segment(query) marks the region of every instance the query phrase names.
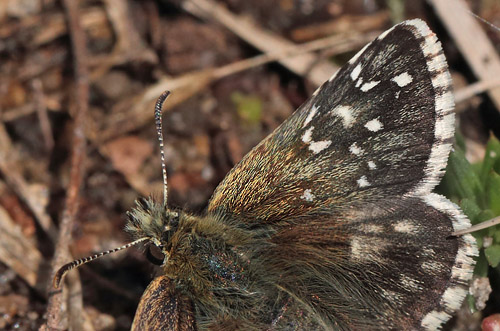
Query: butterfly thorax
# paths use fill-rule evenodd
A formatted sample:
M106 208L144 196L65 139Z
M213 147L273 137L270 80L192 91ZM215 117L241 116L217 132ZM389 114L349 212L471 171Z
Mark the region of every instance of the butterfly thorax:
M179 287L195 296L211 300L215 289L220 289L236 291L244 291L247 286L249 261L238 249L244 247L246 241L252 240L245 232L228 225L213 217L202 217L189 215L181 212L179 216L179 224L169 243L168 259L163 266L164 273L176 281Z

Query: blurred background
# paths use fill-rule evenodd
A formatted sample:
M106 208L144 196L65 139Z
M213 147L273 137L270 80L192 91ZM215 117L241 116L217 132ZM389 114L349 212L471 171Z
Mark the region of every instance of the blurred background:
M252 0L122 0L0 0L0 330L37 330L44 322L54 253L58 245L70 249L63 262L117 247L131 240L123 230L127 212L139 196L162 195L162 180L153 113L155 99L166 89L173 93L164 106L164 130L170 206L202 214L215 187L242 156L287 118L315 89L369 41L394 24L410 18L423 18L441 41L451 69L457 101L460 158L456 178L470 178L480 168L480 182L474 182L470 199L477 202L467 215L476 222L500 215L499 144L494 138L500 134L500 0L431 0L427 1L377 0ZM80 321L64 317L63 328L94 330L128 330L141 294L156 272L140 250L133 248L80 267L81 292L75 291L65 307L71 315L74 296L83 297L83 308L76 311ZM466 307L452 324L456 330L477 330L483 317L500 312L499 296L500 230L480 234L480 245L484 246L477 296L470 302L483 303L473 316ZM448 175L441 189L460 203L467 192ZM68 219L63 235L58 234L64 219Z

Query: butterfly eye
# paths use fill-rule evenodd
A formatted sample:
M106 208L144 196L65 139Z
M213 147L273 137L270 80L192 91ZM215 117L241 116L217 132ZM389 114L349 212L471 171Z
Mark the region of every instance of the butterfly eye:
M161 248L155 245L149 245L147 248L146 252L146 256L148 260L152 263L156 265L163 265L163 264L165 260L165 255L162 251Z

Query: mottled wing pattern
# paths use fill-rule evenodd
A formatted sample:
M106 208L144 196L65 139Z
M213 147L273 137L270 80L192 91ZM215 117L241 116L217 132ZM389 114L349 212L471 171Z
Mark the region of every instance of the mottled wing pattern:
M411 197L382 201L378 208L369 207L358 212L357 218L337 219L327 215L319 215L308 220L291 218L275 226L276 233L271 240L274 245L257 253L266 261L275 261L276 265L268 265L268 272L275 274L277 286L297 299L295 307L290 307L281 319L278 327L300 325L301 319L297 320L298 313L314 315L321 329L350 330L389 330L436 329L459 308L467 292L467 285L472 275L474 262L472 258L478 253L472 236L449 238L452 231L469 227L469 222L454 204L438 194L429 194L425 198ZM305 329L299 326L290 329Z
M270 240L274 245L258 254L265 261L275 261L265 267L278 288L294 299L279 317L276 328L301 329L296 316L307 316L316 321L318 328L347 330L354 329L436 329L458 309L466 293L466 286L471 277L477 250L473 237L448 238L453 231L471 226L469 221L455 205L443 197L431 193L443 173L451 146L454 129L453 98L451 90L451 80L440 43L422 20L410 20L395 26L370 43L324 84L283 124L243 158L216 189L208 207L208 214L228 216L252 227L271 226L274 232Z
M209 212L221 211L243 217L251 222L278 221L290 215L306 215L324 212L337 213L386 198L429 193L437 183L446 164L454 129L453 98L451 91L450 77L441 47L435 36L421 20L415 20L397 25L369 44L323 85L282 125L244 157L216 189L209 205Z

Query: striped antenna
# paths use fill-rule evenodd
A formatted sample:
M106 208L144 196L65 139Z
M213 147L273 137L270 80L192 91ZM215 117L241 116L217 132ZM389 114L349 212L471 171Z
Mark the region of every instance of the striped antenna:
M149 237L145 237L139 239L135 241L114 249L106 251L84 258L76 260L66 264L59 269L55 275L53 281L53 287L58 289L63 278L67 272L82 265L101 257L121 250L126 249L137 244L150 239Z
M159 142L161 162L162 171L164 188L164 206L167 207L167 199L168 195L167 186L167 175L165 161L164 149L162 127L162 107L165 100L170 95L170 91L164 91L157 100L155 108L155 120L157 133Z

